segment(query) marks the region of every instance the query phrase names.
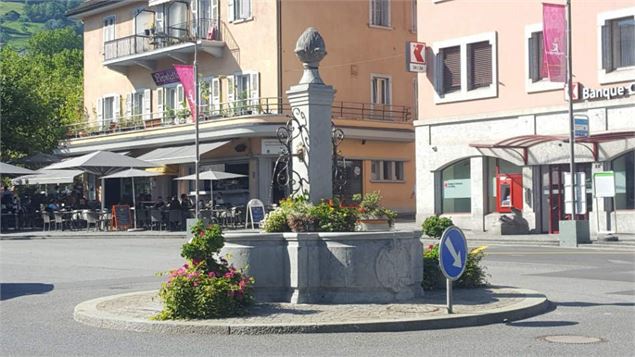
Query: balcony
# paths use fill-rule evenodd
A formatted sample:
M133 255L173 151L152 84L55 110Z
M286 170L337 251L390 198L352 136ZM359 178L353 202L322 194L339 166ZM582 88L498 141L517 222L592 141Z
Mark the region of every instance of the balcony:
M106 119L101 124L93 122L85 122L66 126L67 139L97 137L126 132L140 132L151 129L188 126L192 125L191 115L189 109L169 109L162 112L139 114L135 114L131 116ZM254 117L263 118L277 118L291 114L291 107L285 99L275 98L246 99L212 105L200 105L199 110L200 124L206 123L221 119L234 119ZM406 106L381 105L366 103L344 102L342 101L333 103L332 110L332 118L353 121L357 121L361 125L377 125L382 123L409 124L412 120L410 108Z
M199 49L215 57L222 57L225 45L222 39L222 23L216 22L210 19L200 19L197 33L191 32L191 23L175 24L166 27L166 32L157 32L153 29L145 30L145 34L137 34L116 39L104 43L104 65L119 72L126 72L129 67L138 66L151 71L156 71L156 61L163 58L170 58L181 63L190 63L190 55L194 53L197 41L199 45Z

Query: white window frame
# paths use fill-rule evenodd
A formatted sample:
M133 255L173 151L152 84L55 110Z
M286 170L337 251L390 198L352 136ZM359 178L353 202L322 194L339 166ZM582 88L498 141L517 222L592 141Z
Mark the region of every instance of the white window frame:
M374 73L370 73L370 102L372 106L376 104L389 106L392 105L392 76L386 74ZM375 79L386 79L388 83L387 103L375 103L373 99L374 87L373 83Z
M417 1L419 0L410 0L411 2L410 10L411 14L411 18L410 31L412 33L417 33L418 24L417 23Z
M602 27L608 21L625 17L635 16L635 7L631 7L617 10L599 13L597 16L597 56L598 82L601 84L605 84L635 80L635 66L623 67L614 70L607 73L602 67Z
M529 77L529 69L530 65L529 60L529 46L528 42L532 35L534 33L543 31L543 23L537 23L525 26L524 38L525 58L525 88L527 93L532 93L557 90L563 90L564 86L564 83L551 81L547 78L543 78L542 80L534 82Z
M133 118L138 117L139 119L143 118L144 110L143 112L144 100L144 89L139 89L131 93L132 102L131 105L131 117ZM135 113L135 107L138 107L139 111L138 113Z
M371 182L393 182L402 183L406 181L405 174L405 160L371 160ZM391 162L390 174L389 178L384 177L384 169L387 162ZM401 163L402 173L403 177L401 179L397 179L397 163ZM373 178L372 169L376 162L378 163L377 168L378 170L377 174L377 178Z
M228 0L228 11L232 11L234 13L228 14L228 22L236 24L252 20L254 19L253 12L254 1L250 0ZM249 3L249 14L244 14L237 13L237 9L239 9L239 6L236 6L240 3L245 3Z
M438 104L488 98L492 98L498 96L497 50L497 32L487 32L474 35L436 42L432 43L432 49L435 57L434 70L435 87L434 96L434 103ZM488 87L484 87L468 90L468 45L486 41L491 45L492 53L492 82ZM438 82L443 80L443 73L440 52L443 48L460 46L461 76L461 89L457 91L446 93L440 95L436 89Z
M369 27L381 29L387 29L392 30L392 22L391 15L392 0L387 0L387 24L385 25L374 24L373 21L374 20L373 15L373 2L378 0L369 0L368 5L369 3Z
M111 15L103 17L102 27L103 35L103 42L104 44L109 41L115 40L116 38L116 15ZM112 39L106 39L107 32L106 30L108 26L109 28L111 26L112 30ZM107 26L105 24L107 20L112 20L112 25Z

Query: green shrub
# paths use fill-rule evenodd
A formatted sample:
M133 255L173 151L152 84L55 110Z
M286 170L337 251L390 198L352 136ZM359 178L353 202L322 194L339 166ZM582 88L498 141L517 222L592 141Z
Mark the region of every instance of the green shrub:
M422 225L422 230L424 234L430 237L439 239L443 234L444 230L453 225L452 219L445 217L431 216L426 218Z
M193 237L191 241L182 246L181 255L188 260L181 268L170 271L167 282L163 283L158 295L163 303L163 310L153 318L160 320L175 319L198 319L221 318L245 314L247 306L253 302L252 291L253 279L231 265L223 258L215 259L224 244L224 239L219 225L206 226L199 220L192 228Z
M465 270L461 277L454 282L453 286L457 288L474 288L487 286L487 279L488 275L484 266L481 266L481 260L484 255L484 251L485 247L479 247L471 250L468 256ZM439 255L438 244L431 244L424 252L423 258L424 260L424 277L422 283L423 290L445 289L446 279L439 266Z
M358 217L358 211L354 208L342 207L339 201L323 201L316 205L311 204L305 196L281 201L280 206L275 210L267 214L262 227L267 232L350 232L354 231L356 221Z
M383 197L381 196L379 191L373 191L375 192L366 193L362 198L362 194L354 194L351 199L359 204L359 215L360 219L387 219L390 226L392 226L397 215L395 211L381 206L381 201Z

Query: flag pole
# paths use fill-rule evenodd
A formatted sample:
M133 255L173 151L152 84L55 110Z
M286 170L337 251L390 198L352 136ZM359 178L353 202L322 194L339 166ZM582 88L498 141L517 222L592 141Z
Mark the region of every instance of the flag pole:
M198 116L199 108L199 86L197 58L198 56L198 38L199 26L198 19L200 10L198 0L197 0L196 7L197 10L193 20L194 24L194 41L195 41L193 66L194 78L195 101L193 117L195 122L195 200L194 204L195 208L195 218L200 219L199 204L199 162L200 158L199 147L199 114Z
M572 30L571 21L571 0L566 0L567 18L567 67L566 72L567 76L566 80L568 99L569 138L570 160L570 169L571 185L570 189L571 205L571 220L575 222L576 216L576 203L575 190L576 184L575 161L575 151L574 147L575 143L575 136L574 131L575 129L573 113L573 102L572 79L572 37L571 28Z

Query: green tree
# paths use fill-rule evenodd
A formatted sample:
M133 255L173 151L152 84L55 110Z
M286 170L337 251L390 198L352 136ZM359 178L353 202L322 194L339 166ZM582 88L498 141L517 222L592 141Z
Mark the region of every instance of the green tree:
M24 53L20 53L9 47L1 48L0 53L0 100L1 138L0 157L3 161L23 157L38 151L45 152L50 151L56 147L64 136L64 125L80 121L83 116L83 77L82 73L83 55L81 48L81 38L70 29L57 30L40 32L30 40Z

